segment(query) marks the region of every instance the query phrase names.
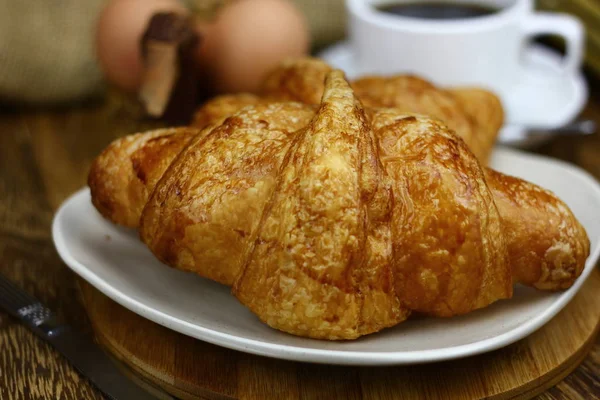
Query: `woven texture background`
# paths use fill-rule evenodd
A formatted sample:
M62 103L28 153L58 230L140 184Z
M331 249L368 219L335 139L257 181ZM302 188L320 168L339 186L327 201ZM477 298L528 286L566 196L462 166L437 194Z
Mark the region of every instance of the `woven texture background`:
M62 0L58 1L38 0L0 0L0 99L31 103L50 102L65 102L84 97L99 90L101 86L101 75L94 56L93 40L96 20L104 0Z

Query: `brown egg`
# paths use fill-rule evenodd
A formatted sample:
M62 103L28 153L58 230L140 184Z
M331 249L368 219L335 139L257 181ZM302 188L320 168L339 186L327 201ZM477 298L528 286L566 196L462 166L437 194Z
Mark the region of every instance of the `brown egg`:
M284 58L306 55L309 47L309 34L303 15L288 0L238 0L226 5L219 13L215 21L200 28L204 38L199 50L200 63L209 70L214 79L216 89L221 92L253 91L257 88L265 74Z
M138 89L141 83L143 68L140 45L140 41L150 19L153 14L160 11L187 12L184 6L177 0L112 0L105 7L99 19L96 32L96 46L97 56L106 78L119 87L128 91L134 91Z

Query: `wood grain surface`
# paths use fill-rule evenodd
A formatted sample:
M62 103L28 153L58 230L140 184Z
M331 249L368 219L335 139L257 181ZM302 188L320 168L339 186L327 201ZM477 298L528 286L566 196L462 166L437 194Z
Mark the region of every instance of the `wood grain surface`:
M0 108L0 271L55 310L66 322L85 332L91 333L91 327L79 297L74 274L61 262L52 245L50 234L50 224L53 213L64 198L85 184L87 170L93 157L114 138L152 127L156 124L140 120L135 108L119 98L112 97L104 102L75 107L44 110ZM54 351L23 328L13 319L0 311L0 399L101 399L100 395ZM596 340L589 355L573 373L540 396L541 399L600 399L600 342ZM534 151L577 164L600 179L600 135L572 139L560 138L539 148ZM284 363L268 383L258 378L266 367L261 359L249 358L236 368L227 369L233 374L237 374L238 384L259 391L269 384L273 398L285 393L290 384L290 365ZM337 386L335 378L347 373L337 368L317 367L320 378L298 388L297 398L358 398L356 394L344 397L349 392L347 386ZM228 376L221 373L230 363L228 352L214 347L210 365L197 360L195 373L214 372L213 385L217 388L226 386ZM593 97L586 109L585 116L592 118L600 125L600 97ZM299 369L295 379L305 383L304 372ZM184 352L170 356L189 357L191 353ZM202 346L199 342L191 341L189 346ZM348 384L356 384L357 379L347 379Z
M154 386L183 399L265 399L270 398L377 399L386 400L423 398L432 399L481 399L528 399L554 385L579 365L593 345L600 323L600 271L595 269L581 291L562 312L545 326L523 340L499 350L469 358L433 364L402 367L363 368L306 364L270 359L221 348L174 332L151 322L125 309L109 299L84 281L80 282L84 304L98 340L111 354Z

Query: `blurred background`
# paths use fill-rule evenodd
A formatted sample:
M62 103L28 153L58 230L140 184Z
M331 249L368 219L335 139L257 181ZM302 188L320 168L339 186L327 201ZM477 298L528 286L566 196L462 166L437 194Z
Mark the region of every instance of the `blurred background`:
M114 58L119 58L121 36L127 46L129 38L139 35L151 12L158 7L177 8L177 1L161 0L138 1L136 5L125 6L105 29L110 33L103 34L110 50L102 50L102 41L98 42L98 25L104 10L110 2L106 0L63 0L59 8L52 2L41 2L37 0L0 0L0 102L13 105L45 105L68 104L100 97L106 93L107 80L131 90L119 80L124 78L102 68L100 60ZM274 6L275 1L263 1L263 7L247 15L247 24L238 28L247 35L254 29L250 24L263 23L274 26L271 32L264 32L265 39L249 37L243 45L248 47L265 45L274 48L272 57L303 52L306 46L313 53L344 37L346 17L343 0L291 0L297 10ZM577 16L585 23L587 31L586 73L595 81L600 74L600 2L596 0L537 0L536 8L543 10L567 12ZM224 7L236 0L186 0L178 3L186 8L201 23L210 24ZM290 14L299 11L309 31L310 40L307 44L300 26L287 37L298 36L293 49L287 48L277 49L277 45L269 42L278 28L286 32L286 26L293 26L298 17ZM203 57L211 59L232 57L230 55L210 54ZM545 43L559 47L560 43L544 38ZM121 71L130 67L118 63L116 69Z

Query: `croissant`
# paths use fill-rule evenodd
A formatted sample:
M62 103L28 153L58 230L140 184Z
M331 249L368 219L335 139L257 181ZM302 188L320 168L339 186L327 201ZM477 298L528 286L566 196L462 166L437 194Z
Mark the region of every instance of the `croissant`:
M462 139L437 120L392 109L365 109L340 71L327 72L319 107L296 102L256 103L205 129L184 128L161 130L117 139L94 161L89 178L93 204L109 221L138 228L142 240L163 263L232 286L232 293L267 325L296 335L329 340L352 339L396 325L415 312L444 317L463 314L511 297L513 283L519 282L549 291L570 287L581 272L590 249L586 232L563 202L551 193L527 182L482 167Z
M487 163L504 118L503 109L499 99L492 93L482 89L470 88L439 89L432 84L418 77L409 75L400 75L391 77L364 77L351 83L356 95L364 106L370 108L394 107L404 112L423 114L440 120L462 137L472 151L483 164ZM204 104L196 113L193 124L199 128L217 122L246 106L261 103L269 103L275 101L295 101L307 104L319 104L323 92L325 75L333 69L322 60L311 58L285 60L265 78L258 96L246 93L220 96Z

